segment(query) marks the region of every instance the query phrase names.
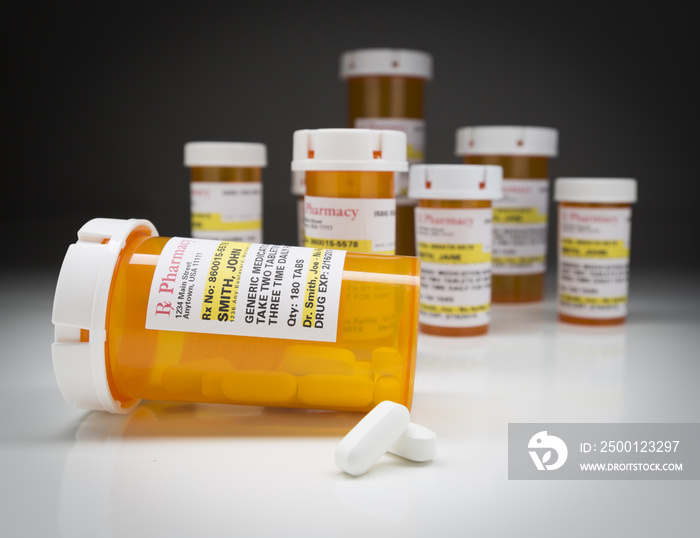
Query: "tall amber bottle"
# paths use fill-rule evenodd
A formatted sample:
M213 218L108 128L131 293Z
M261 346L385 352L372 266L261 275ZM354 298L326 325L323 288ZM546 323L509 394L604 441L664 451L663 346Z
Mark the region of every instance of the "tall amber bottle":
M458 128L456 135L456 154L463 157L463 163L499 165L503 168L503 199L494 202L494 222L492 298L494 303L517 303L542 301L544 296L548 232L549 194L549 159L557 155L558 133L555 129L539 127L505 126L480 126Z
M184 163L190 170L191 233L192 237L251 242L262 241L262 169L267 165L267 153L265 144L242 142L190 142L184 145Z
M403 49L376 48L347 51L340 57L340 76L347 84L347 126L353 128L396 130L404 132L407 138L407 158L409 165L425 162L425 85L433 77L432 56L426 52ZM408 174L400 171L396 178L397 219L396 230L396 253L404 255L415 255L414 226L414 208L417 202L407 197L408 187Z
M492 201L502 197L502 169L496 166L458 165L416 165L411 168L409 194L420 201L415 211L417 251L421 260L421 284L420 329L424 333L442 336L474 336L487 334L490 320L491 285Z
M292 171L305 173L305 246L311 247L338 248L351 251L384 254L395 254L396 205L394 181L395 172L407 171L405 134L401 132L363 129L315 129L294 132Z
M627 314L630 245L631 233L631 204L637 201L637 181L629 178L558 178L555 182L554 199L559 202L558 224L558 309L560 321L591 326L619 325L625 322Z

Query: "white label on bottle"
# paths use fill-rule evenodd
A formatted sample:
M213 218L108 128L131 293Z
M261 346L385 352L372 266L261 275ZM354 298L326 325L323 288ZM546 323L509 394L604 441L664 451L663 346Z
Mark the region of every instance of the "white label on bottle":
M345 251L185 238L170 238L162 251L154 273L149 296L146 328L150 329L330 342L336 342L340 293Z
M388 254L395 254L396 202L394 198L375 199L359 198L343 198L304 196L305 216L305 243L306 247L327 248L338 248L349 251Z
M549 181L540 179L505 179L503 183L504 198L494 201L493 240L493 274L502 275L521 275L542 273L546 271L547 226L549 191Z
M425 134L425 121L422 119L400 118L378 118L357 118L355 121L355 128L371 129L378 130L395 130L405 132L407 139L407 159L410 164L424 162Z
M191 182L190 189L192 228L192 237L247 242L260 242L262 238L262 182Z
M417 207L415 211L417 251L421 260L421 287L420 322L430 325L445 327L469 327L487 325L490 317L491 272L492 210L488 208L471 209L431 208Z
M559 215L559 241L558 294L559 312L568 315L587 318L605 319L623 317L627 314L627 307L631 208L589 208L560 206Z
M404 118L356 118L355 123L355 128L382 130L397 130L405 133L407 138L407 159L409 164L423 163L425 159L425 121L422 119ZM406 196L408 192L408 172L396 172L396 192L397 196Z

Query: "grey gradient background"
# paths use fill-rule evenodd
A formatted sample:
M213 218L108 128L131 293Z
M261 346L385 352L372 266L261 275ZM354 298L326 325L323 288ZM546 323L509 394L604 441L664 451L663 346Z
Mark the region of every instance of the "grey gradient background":
M689 190L693 187L697 80L691 16L673 2L659 4L608 2L461 2L381 3L360 1L351 3L181 2L85 2L14 4L2 16L6 81L3 86L5 203L1 215L4 234L3 267L29 268L40 255L39 267L57 271L65 249L83 223L93 217L149 218L164 236L189 235L189 176L182 164L183 143L193 140L253 141L268 144L269 166L264 172L264 241L295 244L295 207L289 191L293 131L300 128L345 127L345 87L338 77L338 56L345 50L368 47L415 48L433 54L435 78L427 87L427 160L434 163L454 163L454 130L464 125L499 124L552 126L560 131L560 156L552 162L551 176L635 177L639 182L640 199L633 212L632 267L694 267L699 256L683 241L692 234L697 202ZM554 225L550 228L550 249L553 253Z

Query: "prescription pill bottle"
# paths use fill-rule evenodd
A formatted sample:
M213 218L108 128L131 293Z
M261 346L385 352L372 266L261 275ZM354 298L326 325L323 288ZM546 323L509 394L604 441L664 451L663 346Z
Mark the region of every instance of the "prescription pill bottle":
M301 171L292 172L291 191L296 200L297 222L297 244L304 247L305 241L304 205L305 187L305 173Z
M462 157L465 164L496 165L503 167L503 198L494 202L492 299L494 303L514 303L543 301L544 296L548 231L549 186L549 159L557 155L558 133L555 129L539 127L505 126L460 127L456 133L456 154Z
M397 131L358 129L319 129L295 131L293 139L293 152L292 171L305 173L305 243L306 247L337 248L357 252L395 254L395 218L396 202L394 188L394 172L407 171L405 134Z
M420 201L415 209L416 247L421 261L420 330L428 334L443 336L473 336L487 334L489 325L491 296L492 202L502 197L502 168L497 166L459 165L413 165L410 172L409 196Z
M262 169L267 164L266 145L258 143L220 142L190 142L184 145L184 163L190 170L191 231L192 237L250 242L262 241Z
M54 302L55 342L52 347L55 374L64 397L77 406L120 413L130 411L141 399L367 411L385 399L408 405L412 401L420 280L418 259L407 257L370 255L336 250L175 237L159 237L153 225L145 220L92 219L79 230L77 242L69 247L59 275ZM394 314L392 330L380 341L349 340L343 329L348 310L358 309L348 286L367 282L385 289L400 309ZM362 304L368 311L375 307L369 299Z
M637 180L626 178L558 178L555 182L554 199L559 202L558 217L558 311L560 321L585 325L618 325L624 323L627 313L630 244L631 230L631 204L637 200Z
M347 126L355 128L384 129L403 131L407 137L407 157L409 164L425 162L425 85L433 76L432 56L425 52L405 49L371 48L347 51L340 56L340 78L346 82L347 108ZM415 255L414 226L414 209L416 201L407 197L408 187L408 173L398 172L396 180L397 200L396 253L406 255Z

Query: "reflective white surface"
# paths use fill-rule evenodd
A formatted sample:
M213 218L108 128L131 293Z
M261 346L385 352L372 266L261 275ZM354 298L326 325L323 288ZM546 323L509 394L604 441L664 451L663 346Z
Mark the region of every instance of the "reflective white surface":
M556 322L552 289L544 304L516 307L495 306L488 337L451 339L420 336L412 421L431 428L439 435L436 460L418 465L387 454L364 477L349 477L334 467L334 447L361 416L345 413L147 402L129 417L81 411L64 402L54 381L49 350L53 336L50 316L55 275L4 276L0 285L0 535L5 536L374 536L697 536L700 481L509 481L507 477L507 426L509 422L700 422L700 286L694 274L633 273L629 323L618 329L582 329Z

